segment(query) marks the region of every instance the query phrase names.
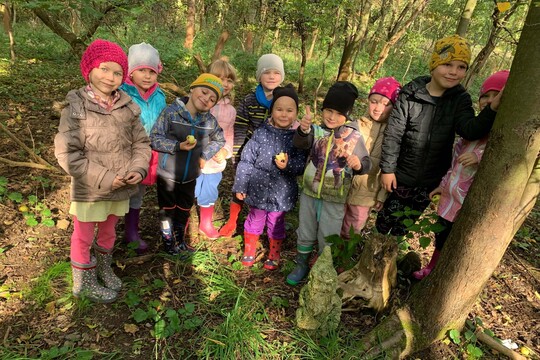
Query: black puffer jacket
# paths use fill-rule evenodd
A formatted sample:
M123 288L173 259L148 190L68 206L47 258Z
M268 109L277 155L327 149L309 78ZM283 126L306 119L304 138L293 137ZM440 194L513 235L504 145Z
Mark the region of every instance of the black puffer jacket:
M382 173L395 173L398 186L421 187L435 188L450 167L455 133L468 140L477 140L488 134L493 124L496 114L488 105L476 118L472 106L471 97L461 85L449 89L438 99L431 97L426 88L426 84L430 82L431 76L418 77L403 87L389 120L384 135L380 165Z

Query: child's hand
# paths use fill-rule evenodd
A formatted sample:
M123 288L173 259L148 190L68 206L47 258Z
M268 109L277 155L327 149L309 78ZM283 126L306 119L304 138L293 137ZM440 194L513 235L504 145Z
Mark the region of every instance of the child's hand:
M350 168L357 171L361 170L362 166L360 160L357 155L352 154L347 157L347 163Z
M461 154L457 159L458 163L459 163L465 167L469 166L480 163L479 162L479 160L476 154L472 152L466 152L468 153Z
M377 212L380 212L378 211L382 210L383 206L383 202L379 201L377 201L375 205L374 205L372 209Z
M396 177L394 173L391 173L387 174L381 174L381 184L384 189L388 192L392 192L397 186L397 182Z
M247 196L246 194L242 193L236 193L235 195L237 199L242 200L240 201L244 201Z
M274 161L276 165L280 170L284 170L287 166L288 162L288 154L283 152L281 152L275 156Z
M127 184L133 185L136 184L140 183L143 180L141 174L140 174L137 172L129 172L123 179L123 181Z
M117 175L113 181L112 186L112 190L115 190L120 188L126 185L125 179Z
M306 134L310 132L312 121L313 118L310 110L310 106L308 104L306 107L306 112L300 122L300 129Z
M498 111L498 107L499 107L504 90L504 86L499 93L494 97L490 105L489 105L493 111Z
M218 163L222 163L224 161L227 154L227 150L225 148L221 148L213 157L212 159L216 162Z
M197 144L197 140L193 140L195 141L192 143L189 142L191 141L186 140L182 142L179 142L179 149L183 151L189 151L193 149L196 145Z
M429 196L430 200L433 200L433 197L437 195L440 195L442 193L442 189L439 185L438 187L434 189L434 190L429 193Z
M200 157L199 162L200 169L203 169L205 166L206 162L207 161L202 158L201 159Z

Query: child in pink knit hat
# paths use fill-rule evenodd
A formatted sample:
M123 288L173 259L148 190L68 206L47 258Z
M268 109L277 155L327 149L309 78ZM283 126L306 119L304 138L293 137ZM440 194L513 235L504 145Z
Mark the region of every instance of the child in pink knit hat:
M420 270L413 273L414 277L419 280L430 274L437 262L441 251L446 240L450 233L452 227L475 176L487 142L488 136L476 141L470 141L460 138L454 147L452 162L451 167L441 181L440 185L429 194L430 200L439 195L440 198L437 211L439 216L437 222L443 230L435 234L435 249L431 259L427 266ZM503 70L493 74L485 80L480 89L479 103L480 111L491 104L493 100L503 89L509 76L509 70Z
M91 43L82 56L80 68L87 85L68 93L55 140L55 155L60 165L71 177L71 204L69 212L73 217L73 230L70 253L73 279L73 296L78 297L86 296L91 301L107 303L116 300L123 283L111 270L112 254L116 238L115 227L119 218L129 211L129 197L137 192L137 185L146 176L151 152L149 139L139 119L140 109L127 94L118 89L127 76L128 68L128 59L121 47L109 41L99 39ZM97 234L93 236L97 226Z
M349 239L351 228L358 234L364 227L372 209L377 211L381 209L387 194L380 184L380 172L379 163L381 152L383 133L386 127L387 121L397 99L401 86L399 82L393 77L385 77L377 80L369 92L368 101L368 114L358 119L358 128L363 137L372 162L372 167L368 174L354 176L345 207L345 214L340 235L344 239Z

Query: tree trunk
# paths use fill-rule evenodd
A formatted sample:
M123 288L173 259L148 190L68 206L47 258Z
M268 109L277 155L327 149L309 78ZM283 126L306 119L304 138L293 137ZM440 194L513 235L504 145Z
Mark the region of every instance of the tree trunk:
M354 55L357 51L359 46L363 39L369 20L369 15L372 3L371 0L364 0L360 5L356 16L352 18L359 18L359 24L352 25L351 34L346 38L338 72L337 80L340 81L349 80L353 69L353 65Z
M470 66L465 79L462 84L467 89L483 68L489 57L495 48L497 39L504 28L504 26L512 15L516 10L520 2L516 1L508 11L502 15L496 6L492 15L493 21L493 25L485 45L475 58Z
M307 55L307 60L311 59L312 58L316 42L317 42L318 37L320 29L318 28L316 28L313 33L312 36L310 48Z
M540 23L540 7L530 6L505 91L504 101L501 105L475 180L442 252L438 263L433 272L415 287L410 298L404 306L386 319L363 339L368 359L384 351L394 357L403 357L425 348L435 341L440 339L451 329L461 329L466 319L468 312L499 263L508 245L531 209L539 193L538 180L539 176L538 159L540 148L540 102L530 100L540 98L540 68L535 65L540 56L540 47L536 45L540 34L536 24Z
M230 35L228 31L224 30L221 34L215 47L213 55L211 59L212 62L219 59L221 56L221 54L226 43L227 42Z
M305 23L301 23L299 27L301 40L301 63L299 72L298 85L298 93L303 95L304 91L304 82L305 68L307 60L306 44L307 42L307 31Z
M14 50L15 44L15 43L12 26L11 20L12 20L9 4L7 2L4 4L0 4L0 10L3 14L3 24L5 32L7 33L10 41L10 51L11 61L13 64L16 60L15 49Z
M472 17L472 15L476 6L477 2L477 0L467 0L462 13L461 16L460 21L457 28L456 33L457 34L463 37L465 37L466 33Z
M196 13L195 0L187 0L187 10L186 29L186 33L185 37L184 46L187 49L192 49L194 40L195 32L195 19Z
M370 77L374 77L376 73L380 70L386 59L390 50L405 33L408 28L417 17L419 15L423 12L429 0L418 0L411 4L407 5L398 18L397 22L389 34L388 40L383 46L376 62L370 70L368 74ZM410 14L408 14L408 8L410 6ZM408 19L404 19L408 16Z

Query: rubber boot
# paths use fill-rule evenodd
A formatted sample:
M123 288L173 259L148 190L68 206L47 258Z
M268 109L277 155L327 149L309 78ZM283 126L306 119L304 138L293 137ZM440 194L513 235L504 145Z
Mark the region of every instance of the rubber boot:
M430 261L426 267L413 273L413 277L419 280L421 280L430 274L433 269L438 261L438 259L440 255L440 251L436 249L435 249L433 253L432 257Z
M257 244L259 239L259 235L251 234L244 231L244 254L242 258L242 265L249 267L253 266L256 256L256 252Z
M128 213L125 216L125 237L124 239L126 243L137 243L137 248L134 250L139 254L143 254L148 250L148 246L146 242L141 239L139 233L139 227L140 209L130 208Z
M90 264L82 264L71 261L72 269L73 286L72 291L75 298L85 297L94 302L103 303L110 303L116 300L118 296L117 292L111 289L102 286L97 282L96 259L92 257Z
M185 235L186 230L189 228L189 219L188 223L184 224L176 223L173 224L173 233L175 238L177 249L178 250L182 257L188 256L192 253L196 251L195 249L187 243Z
M93 246L96 259L97 263L96 269L98 278L102 280L106 288L119 292L122 287L122 282L120 278L115 274L111 267L112 259L112 249L110 250L105 249L95 244Z
M212 204L211 206L205 207L200 206L199 227L199 233L201 233L209 239L213 240L219 238L219 232L214 228L212 220L213 220L214 207Z
M164 249L167 254L175 256L179 254L179 250L176 243L175 236L174 236L170 221L166 220L161 220L161 235Z
M295 286L299 283L305 278L309 271L309 267L308 262L310 255L311 255L312 247L300 247L296 250L298 251L296 258L296 266L291 273L287 276L286 281L289 285Z
M239 214L242 209L242 205L235 202L231 200L229 215L229 219L225 225L220 228L219 232L219 236L224 237L232 237L236 231L237 223Z
M269 241L269 246L270 248L268 258L265 262L263 266L265 269L269 270L273 270L277 269L279 264L281 247L283 242L283 239L276 239L270 238Z

